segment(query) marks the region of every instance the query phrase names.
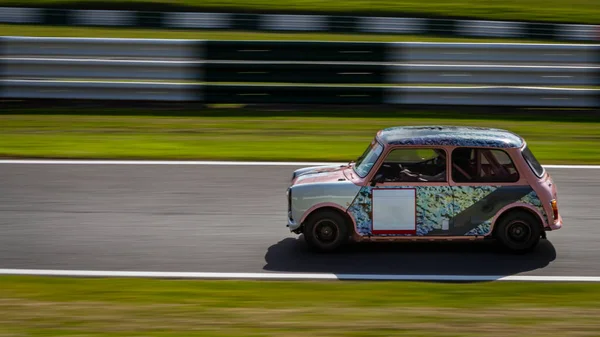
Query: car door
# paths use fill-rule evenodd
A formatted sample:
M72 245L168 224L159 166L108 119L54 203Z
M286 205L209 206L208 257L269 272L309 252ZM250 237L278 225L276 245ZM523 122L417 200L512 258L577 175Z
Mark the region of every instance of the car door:
M443 233L449 226L449 221L452 216L452 190L448 182L448 155L444 149L432 147L400 147L391 149L378 167L377 171L369 185L362 188L358 196L348 210L353 216L356 222L358 235L386 236L424 236L439 231Z

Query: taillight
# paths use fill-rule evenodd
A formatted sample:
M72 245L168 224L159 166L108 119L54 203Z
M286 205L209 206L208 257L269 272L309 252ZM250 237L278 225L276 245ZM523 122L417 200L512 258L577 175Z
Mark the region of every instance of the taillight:
M555 199L554 198L551 202L553 212L554 220L557 220L558 218L558 211L557 200Z

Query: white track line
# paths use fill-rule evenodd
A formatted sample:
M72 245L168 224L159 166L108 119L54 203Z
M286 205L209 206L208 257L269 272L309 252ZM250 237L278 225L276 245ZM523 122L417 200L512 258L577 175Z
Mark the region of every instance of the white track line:
M307 166L330 165L338 165L347 164L347 162L279 162L275 161L271 162L267 161L221 161L167 160L64 160L42 159L5 159L0 161L0 164L32 164L77 165L195 165L218 166ZM544 165L545 168L587 169L600 169L600 165Z
M74 165L201 165L224 166L302 166L329 165L346 164L348 163L312 162L270 162L266 161L262 162L246 161L205 161L157 160L42 160L20 160L0 160L0 164L51 164Z
M559 168L578 169L600 169L600 165L542 165L546 168Z
M572 276L521 276L515 275L511 276L461 275L402 275L368 274L344 274L322 273L221 273L199 272L171 272L133 271L100 271L78 270L56 270L34 269L0 269L0 275L54 276L79 277L118 277L151 278L199 279L242 279L265 280L363 280L386 281L490 281L566 282L600 282L600 277Z

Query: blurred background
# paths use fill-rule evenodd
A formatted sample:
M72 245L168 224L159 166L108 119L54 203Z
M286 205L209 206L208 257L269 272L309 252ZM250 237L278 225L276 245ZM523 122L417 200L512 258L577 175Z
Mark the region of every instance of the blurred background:
M340 1L164 0L138 1L0 0L0 268L78 270L326 273L330 275L357 274L532 276L600 275L598 243L597 170L600 159L600 9L598 0L524 0ZM597 284L487 283L459 284L348 282L298 282L170 281L118 279L93 280L2 276L0 288L0 336L63 335L297 336L302 335L345 336L500 336L597 335L600 295ZM318 163L347 162L357 158L379 130L391 126L436 124L499 127L522 135L540 162L548 167L558 186L561 211L567 225L527 257L506 256L487 245L409 245L355 248L345 254L323 257L308 253L301 242L285 228L286 208L285 190L294 169ZM79 165L65 160L178 160L165 165ZM63 160L61 165L30 165L37 159ZM254 163L217 164L213 161L250 161Z
M448 123L473 123L510 128L528 138L542 161L557 163L598 161L595 126L561 123L595 120L600 103L599 7L593 0L562 1L474 1L442 0L426 3L415 1L346 1L342 4L324 1L273 2L263 1L26 1L2 1L0 5L2 111L6 129L1 154L11 156L166 158L287 160L350 160L361 150L363 145L379 127L391 124ZM135 132L127 119L89 119L91 115L130 115L197 116L205 119L171 119L169 124L146 123L146 118L134 118ZM35 121L44 124L45 133L22 137L22 128L31 129L31 117L14 117L24 112L31 114L73 115L65 125L58 116ZM117 144L110 131L91 138L105 123L128 134L128 141ZM172 139L191 123L203 133ZM86 131L75 140L66 131L84 122ZM238 133L240 117L244 117L245 139L240 142L230 135ZM216 116L237 118L219 119L218 133L206 125ZM278 141L277 150L259 145L266 141ZM299 123L290 124L274 117L299 118ZM367 118L359 123L344 123L348 117ZM347 136L342 141L331 133L342 132ZM263 123L258 116L268 116L271 123ZM77 141L78 149L69 148L71 141Z

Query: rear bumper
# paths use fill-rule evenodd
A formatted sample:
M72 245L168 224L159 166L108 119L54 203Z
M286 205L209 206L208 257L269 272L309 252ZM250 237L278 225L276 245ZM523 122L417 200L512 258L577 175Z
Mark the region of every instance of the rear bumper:
M547 227L547 229L552 231L561 229L563 225L563 220L561 215L559 213L558 218L558 219L552 223Z

